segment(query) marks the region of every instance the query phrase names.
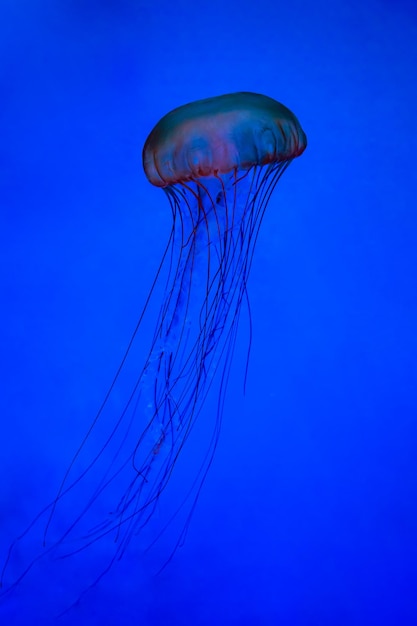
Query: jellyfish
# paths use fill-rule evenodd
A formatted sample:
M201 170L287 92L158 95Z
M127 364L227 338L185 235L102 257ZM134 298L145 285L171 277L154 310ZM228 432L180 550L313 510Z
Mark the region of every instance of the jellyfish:
M148 136L143 149L143 167L149 182L165 192L172 214L172 226L156 277L125 354L101 406L67 469L56 496L11 546L2 575L4 582L15 547L42 523L42 548L29 561L14 584L18 583L45 553L57 552L63 557L73 556L93 547L99 541L111 537L114 548L109 563L97 573L96 583L124 553L132 540L140 535L149 524L174 474L184 448L191 441L198 420L210 421L206 445L198 449L196 467L169 517L157 532L155 540L179 514L183 515L181 530L175 541L169 560L183 540L204 481L213 459L221 428L227 389L242 310L246 310L251 329L248 281L260 225L270 198L279 179L292 160L306 149L306 137L295 115L282 104L269 97L255 93L239 92L197 101L174 109L159 121ZM149 304L158 288L164 296L143 363L129 384L122 410L113 417L111 399L125 372L135 344L144 340L140 333ZM73 515L63 531L53 527L58 511L66 500ZM214 407L207 416L203 407L211 392L216 394Z

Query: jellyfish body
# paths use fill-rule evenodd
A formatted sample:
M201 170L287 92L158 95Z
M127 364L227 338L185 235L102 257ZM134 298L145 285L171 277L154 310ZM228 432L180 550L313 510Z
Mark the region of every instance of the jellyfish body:
M259 228L270 197L279 178L291 161L306 148L306 137L296 117L283 105L268 97L251 93L234 93L189 104L174 110L160 120L148 137L143 150L143 164L146 175L152 184L164 189L170 204L173 220L170 235L155 283L165 279L164 297L147 357L132 386L123 409L114 421L109 414L109 399L120 380L141 326L142 316L107 395L65 475L56 497L36 518L44 527L43 539L49 551L57 550L66 555L77 554L109 535L115 542L114 553L105 569L100 571L96 580L122 555L132 538L140 533L150 520L161 496L169 483L182 450L191 435L210 389L216 380L218 395L212 429L205 448L201 450L197 473L191 477L174 515L188 502L188 512L192 511L212 460L220 431L225 396L242 306L249 308L247 283ZM52 531L58 508L64 500L73 498L76 509L64 532L54 537ZM6 569L16 544L35 528L33 523L12 545L6 564ZM27 564L17 583L42 555L42 551ZM103 509L103 501L111 511L100 520L97 513ZM187 512L183 528L185 532L189 517Z

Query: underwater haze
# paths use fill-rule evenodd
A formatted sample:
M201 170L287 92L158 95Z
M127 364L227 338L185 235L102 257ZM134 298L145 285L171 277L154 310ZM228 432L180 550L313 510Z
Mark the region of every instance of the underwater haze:
M1 305L0 568L6 563L0 597L0 624L7 626L71 625L142 626L413 626L417 623L417 84L417 8L410 0L372 0L219 2L119 0L18 0L0 3L0 203ZM247 288L251 307L243 306L230 370L222 378L226 389L218 445L191 517L173 516L200 467L219 411L218 382L209 389L193 432L181 450L169 483L154 505L149 521L134 532L109 571L105 571L117 548L118 530L81 548L70 536L59 551L48 549L70 528L83 497L89 501L88 485L58 503L50 527L47 511L9 553L9 546L57 496L64 476L111 384L149 294L171 232L172 214L165 192L149 183L142 169L142 148L153 127L168 111L192 101L241 91L265 94L293 110L308 137L308 148L284 171L267 206L257 239ZM162 282L152 295L124 376L106 405L103 430L117 421L147 356L165 289ZM91 533L112 515L125 494L110 488L89 520ZM98 460L94 472L105 482L105 469Z

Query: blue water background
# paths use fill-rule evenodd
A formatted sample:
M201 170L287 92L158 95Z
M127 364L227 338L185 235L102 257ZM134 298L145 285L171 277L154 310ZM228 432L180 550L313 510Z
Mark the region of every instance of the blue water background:
M9 542L51 498L118 365L157 268L172 223L164 192L150 186L141 170L141 148L151 127L170 109L196 99L241 90L264 93L286 104L299 118L308 136L308 150L285 172L270 203L260 233L249 284L254 332L246 394L242 392L247 324L243 321L216 457L202 493L184 546L160 576L153 574L159 548L145 555L137 542L107 578L58 624L213 626L411 626L417 624L417 79L417 11L413 2L381 0L214 2L40 0L35 2L2 2L0 24L1 380L0 409L0 546L3 559ZM0 605L1 625L50 624L57 600L72 601L76 574L70 560L45 565ZM94 548L82 558L95 560ZM60 523L65 527L65 510L60 511ZM207 402L207 420L215 403Z

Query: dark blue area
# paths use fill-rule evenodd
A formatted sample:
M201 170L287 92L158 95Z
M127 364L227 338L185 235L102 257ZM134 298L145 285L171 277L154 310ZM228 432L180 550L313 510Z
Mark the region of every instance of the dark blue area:
M146 537L134 540L119 564L58 624L213 626L326 626L413 625L417 623L417 310L416 119L417 16L413 3L378 1L211 2L204 10L195 2L29 1L3 2L0 20L0 191L1 317L0 558L5 557L9 543L56 493L60 480L107 388L131 334L158 265L170 228L170 209L162 191L151 188L141 170L141 149L148 133L161 116L176 106L201 98L242 90L268 94L293 109L308 135L307 152L285 172L270 203L260 232L249 285L254 330L246 395L242 390L247 346L247 320L242 322L218 449L184 545L160 576L153 575L165 547L173 541L170 530L154 550L144 553ZM18 625L51 624L57 608L73 601L76 584L91 559L100 559L111 544L62 561L44 560L0 606L0 623ZM185 473L199 450L185 451L177 480ZM25 549L35 554L42 540L42 527L36 547L34 534ZM17 573L25 555L17 553L10 568ZM164 523L164 504L156 512L155 527ZM207 420L216 405L212 398L206 405ZM175 482L167 498L175 502ZM65 529L65 510L57 522Z

